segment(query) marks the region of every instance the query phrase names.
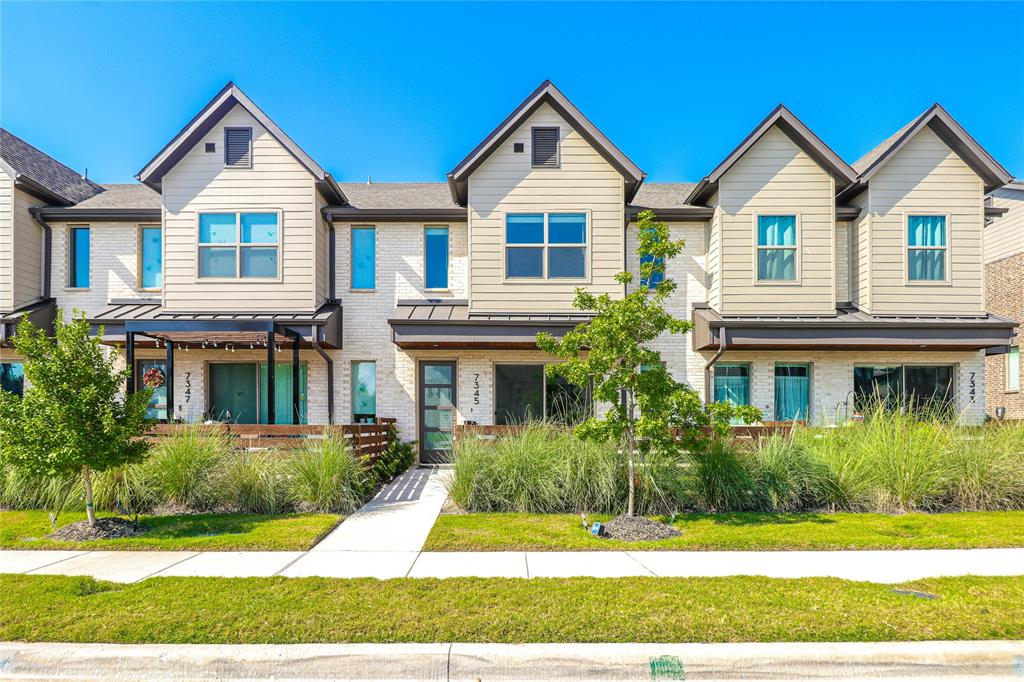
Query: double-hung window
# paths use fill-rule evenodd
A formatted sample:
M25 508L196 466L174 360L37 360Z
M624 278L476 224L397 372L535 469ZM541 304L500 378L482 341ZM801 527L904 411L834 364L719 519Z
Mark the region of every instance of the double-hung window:
M947 225L945 216L937 215L913 215L908 217L907 248L907 277L909 281L937 281L941 282L946 280Z
M449 251L449 227L437 226L426 226L424 234L425 275L425 288L430 289L439 289L444 290L448 289Z
M375 290L375 228L371 226L352 227L351 234L351 288L355 290Z
M159 289L162 285L162 232L160 226L144 226L139 229L139 283L141 289Z
M793 282L797 280L798 253L797 219L795 215L758 215L757 220L757 280L763 282Z
M199 278L274 278L279 277L280 214L276 212L247 212L243 213L202 213L199 218Z
M505 274L507 279L585 279L587 272L587 217L585 213L529 213L525 214L506 214L505 239Z
M88 288L90 284L90 228L86 226L71 226L69 230L69 256L68 260L69 272L68 286L72 288Z

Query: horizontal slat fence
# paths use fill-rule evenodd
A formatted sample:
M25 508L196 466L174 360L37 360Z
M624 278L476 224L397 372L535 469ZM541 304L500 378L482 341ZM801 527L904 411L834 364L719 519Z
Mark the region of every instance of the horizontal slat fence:
M733 439L743 441L758 440L763 437L776 433L787 433L796 425L803 422L766 422L758 425L743 425L731 427L731 435ZM455 431L456 439L467 436L477 436L488 440L515 433L525 427L521 425L457 425ZM710 429L704 429L705 433L710 433Z
M332 425L279 425L222 423L203 425L201 429L222 433L230 438L240 448L268 448L285 449L301 447L311 439L321 438L326 434L337 434L346 438L356 454L375 458L384 452L395 436L396 418L379 418L375 424ZM154 441L196 427L189 424L158 424L150 430L148 437Z

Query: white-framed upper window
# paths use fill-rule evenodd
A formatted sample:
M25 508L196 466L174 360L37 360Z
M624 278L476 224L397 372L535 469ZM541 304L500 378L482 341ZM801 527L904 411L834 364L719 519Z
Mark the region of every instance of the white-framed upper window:
M280 277L281 212L277 211L258 212L212 212L199 214L198 237L198 277L212 279L259 278L271 279Z
M1006 392L1015 392L1020 390L1021 369L1020 360L1020 347L1016 346L1010 348L1006 356Z
M756 244L756 281L761 282L798 282L799 262L799 224L797 215L755 215Z
M224 131L225 167L236 168L252 168L252 127L226 127Z
M505 215L505 279L559 279L582 280L587 277L588 216L585 212L562 213L509 213Z
M945 282L948 278L947 255L948 244L947 227L947 217L943 215L909 215L907 219L907 280L914 282Z

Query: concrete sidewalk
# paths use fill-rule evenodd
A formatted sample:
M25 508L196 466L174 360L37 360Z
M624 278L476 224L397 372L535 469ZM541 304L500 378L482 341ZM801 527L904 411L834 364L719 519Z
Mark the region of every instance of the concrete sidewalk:
M346 578L386 578L513 577L711 577L751 575L781 578L827 577L882 583L898 583L922 578L967 575L996 576L1024 575L1024 548L1003 549L785 552L651 552L418 552L337 550L300 552L194 552L94 551L84 552L0 551L0 573L87 575L118 582L134 582L153 576L290 577L315 576Z
M1005 680L1024 677L1024 642L995 641L987 642L697 644L308 644L286 645L148 645L0 643L0 680L54 679L73 680L115 679L168 682L174 680L517 680L860 680L864 679Z

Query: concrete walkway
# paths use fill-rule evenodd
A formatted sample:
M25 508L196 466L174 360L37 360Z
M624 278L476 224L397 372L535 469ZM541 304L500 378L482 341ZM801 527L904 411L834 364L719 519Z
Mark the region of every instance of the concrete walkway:
M1024 575L1024 549L782 552L701 552L649 551L627 552L414 552L408 551L312 550L308 552L180 552L114 551L62 552L38 551L0 551L0 573L84 575L119 582L133 582L156 576L264 577L277 575L289 577L318 576L344 578L400 578L499 577L522 578L553 577L711 577L750 575L780 578L827 577L882 583L898 583L922 578L965 575L998 576Z
M0 643L0 679L24 680L47 679L78 680L112 679L168 682L172 680L454 680L717 680L893 680L911 678L921 680L1006 680L1024 677L1024 643L1010 641L851 643L678 644L421 644L143 645L33 643Z

